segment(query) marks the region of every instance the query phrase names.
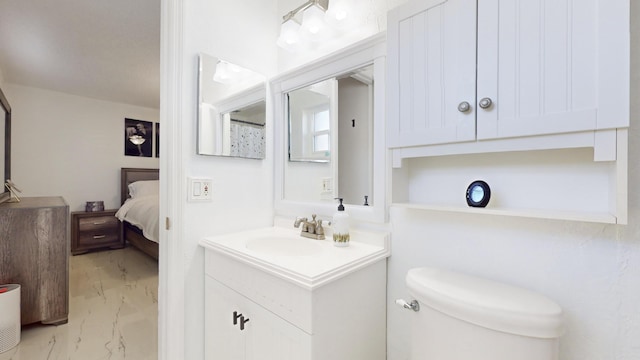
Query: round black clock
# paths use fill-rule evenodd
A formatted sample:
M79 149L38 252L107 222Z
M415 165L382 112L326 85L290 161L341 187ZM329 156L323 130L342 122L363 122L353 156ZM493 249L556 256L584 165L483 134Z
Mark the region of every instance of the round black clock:
M466 191L466 200L468 205L472 207L486 207L490 199L491 193L489 185L485 182L481 180L476 180L469 185Z

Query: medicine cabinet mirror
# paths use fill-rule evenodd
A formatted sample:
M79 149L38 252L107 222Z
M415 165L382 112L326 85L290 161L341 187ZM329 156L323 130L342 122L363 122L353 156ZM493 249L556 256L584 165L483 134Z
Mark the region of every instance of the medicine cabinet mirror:
M200 54L199 58L198 97L198 130L197 153L201 155L209 155L260 159L264 159L266 150L265 137L266 114L265 109L265 78L260 74L229 62L207 54Z
M274 95L276 156L276 212L285 215L303 215L312 212L329 216L337 209L336 197L344 198L345 206L353 217L369 221L383 222L386 218L385 185L386 150L384 144L384 69L385 65L384 48L384 36L375 36L336 53L275 78L271 83Z

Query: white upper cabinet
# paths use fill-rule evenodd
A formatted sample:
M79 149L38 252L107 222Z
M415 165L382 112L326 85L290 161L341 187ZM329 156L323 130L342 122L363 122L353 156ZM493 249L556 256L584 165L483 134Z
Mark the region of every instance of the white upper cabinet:
M388 92L389 96L388 147L393 148L591 131L629 127L629 0L586 0L578 2L567 0L417 0L405 4L388 14Z
M437 1L417 1L408 3L390 12L388 17L389 23L387 32L388 56L389 125L388 138L391 147L475 140L476 133L475 113L474 106L476 95L476 8L475 1L461 0ZM464 102L469 104L470 111L462 112L457 110L459 104Z

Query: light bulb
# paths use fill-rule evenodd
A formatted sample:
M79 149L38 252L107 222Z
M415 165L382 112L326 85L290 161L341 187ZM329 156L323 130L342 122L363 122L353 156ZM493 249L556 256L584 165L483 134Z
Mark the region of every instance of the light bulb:
M300 36L299 32L300 28L300 24L296 22L292 17L281 25L281 30L280 35L277 41L277 45L290 51L295 51L298 44L300 40Z
M303 20L301 28L303 32L304 32L309 36L312 41L317 41L321 40L323 33L326 32L326 25L324 21L325 11L318 6L313 5L303 11Z
M213 78L214 81L216 82L225 84L229 82L229 77L230 79L228 64L227 62L221 60L220 59L216 65L215 72Z
M331 0L326 15L326 22L331 26L344 31L357 27L359 19L358 14L363 10L361 7L361 2L358 0L344 1L346 0Z

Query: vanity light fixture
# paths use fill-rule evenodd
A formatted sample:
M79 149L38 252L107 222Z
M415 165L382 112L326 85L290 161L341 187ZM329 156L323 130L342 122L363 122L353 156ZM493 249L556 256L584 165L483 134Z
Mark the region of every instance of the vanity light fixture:
M330 30L325 21L325 15L329 8L329 0L308 0L307 2L283 16L283 20L279 37L277 41L277 45L292 52L298 51L309 42L315 42L325 40ZM302 24L296 17L302 12Z

